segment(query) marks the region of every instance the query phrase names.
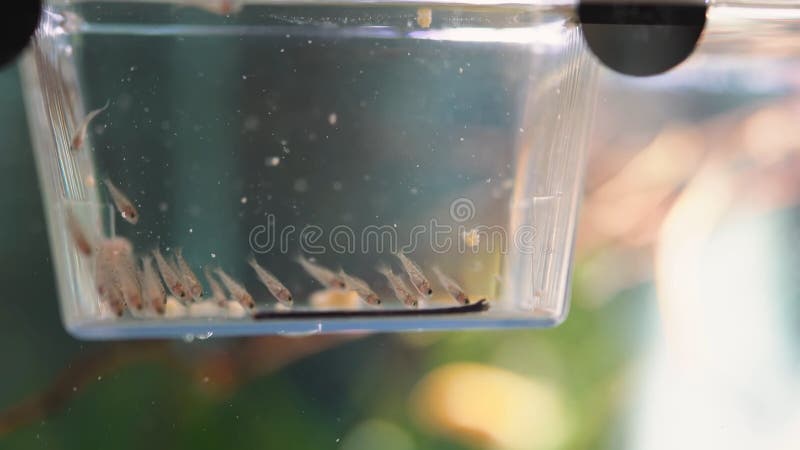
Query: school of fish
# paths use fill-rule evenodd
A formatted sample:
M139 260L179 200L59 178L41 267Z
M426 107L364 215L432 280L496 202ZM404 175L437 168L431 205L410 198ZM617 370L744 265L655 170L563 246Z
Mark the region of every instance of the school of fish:
M243 284L218 266L202 266L202 274L209 288L207 292L179 246L166 255L157 246L137 256L131 242L123 237L103 237L101 233L87 233L87 228L77 213L69 208L65 212L65 225L79 254L92 260L95 286L100 300L100 308L115 316L123 316L127 310L134 317L170 316L189 309L208 311L210 307L225 311L228 317L247 317L247 312L257 309L255 299ZM397 274L388 264L380 263L375 270L385 277L387 290L407 308L415 309L432 297L433 291L432 284L419 265L403 252L394 253L403 270ZM367 305L374 307L384 304L380 295L364 280L341 269L333 270L299 253L293 260L324 290L353 292ZM291 309L295 299L289 288L251 255L246 261L270 296L284 309ZM131 225L136 225L140 218L138 207L121 188L109 178L102 178L110 199L121 218ZM468 296L456 281L434 265L432 271L448 296L461 305L471 304ZM90 111L77 127L70 144L72 150L79 151L85 144L90 123L110 106L108 101L100 108ZM236 11L238 2L225 1L221 2L198 3L192 2L192 6L213 5L222 9L214 11L225 15Z

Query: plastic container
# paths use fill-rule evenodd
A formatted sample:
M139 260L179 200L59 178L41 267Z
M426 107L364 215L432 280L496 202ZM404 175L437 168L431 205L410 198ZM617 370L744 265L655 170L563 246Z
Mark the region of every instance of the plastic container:
M167 337L372 330L402 330L554 326L566 317L572 248L584 161L584 148L594 105L597 67L574 20L574 5L554 4L289 3L192 1L50 1L23 65L27 106L48 222L62 314L66 328L79 338ZM193 280L173 260L177 248L200 283L197 299L182 298L166 285L175 281L152 265L167 298L162 315L142 260L157 248L188 292ZM382 302L373 306L351 290L337 288L339 269L363 280ZM274 296L247 262L252 256L292 294L292 305L278 287ZM204 273L206 269L222 288L218 267L253 297L256 307L250 310L246 295L234 285L216 297ZM398 276L416 307L401 301L380 268L386 265ZM433 292L425 296L426 284L404 270L398 251L417 264ZM296 261L300 256L333 272L311 273ZM437 270L458 284L447 288L438 277ZM116 207L108 181L120 192ZM87 123L87 114L108 105Z

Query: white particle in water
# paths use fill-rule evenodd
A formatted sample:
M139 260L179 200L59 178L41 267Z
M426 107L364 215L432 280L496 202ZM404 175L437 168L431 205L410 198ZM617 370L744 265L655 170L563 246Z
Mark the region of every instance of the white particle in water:
M240 77L242 77L242 80L247 80L247 75L244 74Z
M307 180L303 178L299 178L294 181L294 183L293 187L296 192L306 192L309 188Z
M216 258L216 253L212 252L211 254L210 252L210 256L213 258Z
M159 211L163 213L164 212L166 212L169 208L169 207L168 203L164 202L160 202L158 206Z
M461 68L460 66L458 70L459 74L463 74L464 71L462 67Z
M280 51L280 53L284 53L285 51L285 49L281 48Z
M334 125L337 123L338 119L337 114L335 113L331 113L328 117L328 121L330 125Z
M524 132L524 128L519 128L519 132L522 133Z
M338 181L336 181L332 183L332 188L336 191L340 191L343 187L342 183Z
M241 197L240 202L242 204L246 204L248 200L246 196L242 196L244 197Z
M480 243L480 235L477 229L472 229L468 231L462 231L462 239L464 243L468 246L472 248L476 248Z
M465 138L461 137L458 139L462 142L465 140L463 139Z
M189 233L193 233L193 228L189 228L188 231Z
M308 41L307 39L307 42L308 44L312 44L313 41L309 39Z
M260 125L260 120L257 116L253 115L249 115L245 120L244 122L244 126L245 130L249 131L253 131L258 129Z
M418 190L416 187L411 187L409 190L409 192L413 195L417 195L419 191Z
M269 166L274 167L278 166L280 163L280 158L276 156L272 156L274 157L267 157L265 160L265 165Z

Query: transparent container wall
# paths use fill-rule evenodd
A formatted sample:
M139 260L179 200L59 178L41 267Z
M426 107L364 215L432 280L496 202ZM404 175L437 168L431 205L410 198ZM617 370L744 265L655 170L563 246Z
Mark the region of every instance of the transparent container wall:
M513 4L492 6L399 3L341 4L230 2L95 1L50 3L23 66L28 111L48 221L62 313L67 329L77 336L91 338L321 332L351 330L441 329L555 325L565 318L573 237L584 161L584 144L594 103L596 67L575 24L572 7ZM161 309L141 257L151 257L157 248L166 260L166 272L152 265L168 295ZM197 278L198 295L178 296L169 269L186 288ZM275 278L265 283L248 261L252 258ZM191 271L176 265L177 248ZM399 252L416 266L404 266Z

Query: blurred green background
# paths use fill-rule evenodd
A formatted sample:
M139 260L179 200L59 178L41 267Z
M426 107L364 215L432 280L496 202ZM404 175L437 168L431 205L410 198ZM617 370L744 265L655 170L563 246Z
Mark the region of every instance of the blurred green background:
M283 449L603 449L796 449L800 440L800 307L796 268L798 235L797 208L800 191L798 48L794 54L765 73L759 53L745 53L718 72L700 56L670 76L634 82L603 72L588 176L579 232L570 316L558 329L535 330L247 338L174 341L80 342L67 335L60 323L44 221L16 67L0 70L0 132L5 139L0 154L0 329L0 355L0 449L278 448ZM708 45L728 42L711 32L705 38ZM712 77L728 74L723 83Z
M1 352L5 360L0 377L0 448L18 449L155 448L315 448L452 449L496 444L495 431L458 433L456 438L431 429L410 397L417 384L433 370L451 363L473 362L502 369L542 388L556 403L557 410L537 410L537 394L516 413L539 423L567 427L567 436L511 438L511 445L538 448L554 438L561 448L614 447L627 366L641 349L637 324L652 314L652 304L641 298L648 290L630 293L600 309L588 310L582 298L587 295L578 280L574 288L573 310L566 324L553 330L468 332L380 335L346 338L296 338L214 339L190 342L79 342L66 334L60 322L42 210L16 67L0 71L0 127L5 140L0 157L0 205L0 280L5 288L0 314Z

